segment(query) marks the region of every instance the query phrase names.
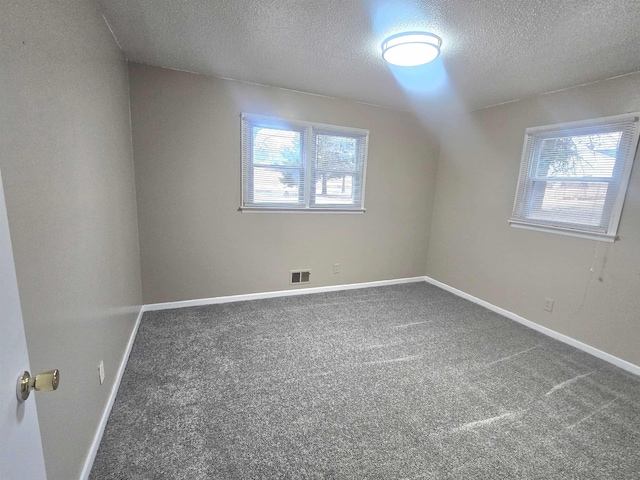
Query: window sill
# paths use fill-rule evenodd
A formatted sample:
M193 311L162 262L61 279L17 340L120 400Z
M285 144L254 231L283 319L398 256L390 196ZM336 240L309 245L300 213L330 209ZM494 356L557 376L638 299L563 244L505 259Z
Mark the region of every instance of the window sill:
M276 207L239 207L239 211L243 213L320 213L324 214L328 213L345 214L361 214L366 212L366 209L362 208L298 208Z
M557 234L561 235L570 236L592 240L602 241L612 243L616 241L617 236L608 234L575 230L571 228L529 223L518 220L511 219L509 222L512 227Z

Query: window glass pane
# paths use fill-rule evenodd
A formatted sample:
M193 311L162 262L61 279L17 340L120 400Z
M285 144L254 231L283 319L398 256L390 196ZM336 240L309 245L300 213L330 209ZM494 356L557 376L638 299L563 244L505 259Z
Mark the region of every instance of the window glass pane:
M264 203L295 204L300 203L301 180L300 175L300 170L295 168L284 168L262 167L257 166L253 168L253 202L257 204Z
M354 191L354 176L349 174L337 175L329 171L318 172L316 184L315 185L315 204L339 204L350 205L354 203L353 193Z
M351 205L355 204L354 194L357 190L356 180L358 176L354 175L360 167L358 159L358 138L327 134L316 134L315 184L313 187L315 192L314 201L315 205Z
M597 226L601 224L609 182L575 182L539 181L534 183L531 207L529 218L539 220L578 224L582 225Z
M542 139L535 176L540 177L554 178L581 177L599 177L612 178L618 149L622 135L621 131L607 133L550 138Z
M357 169L357 139L352 137L346 137L324 134L318 134L316 137L316 169L321 170L354 171Z
M302 165L302 154L300 138L300 132L283 129L269 128L254 126L252 128L253 142L252 141L253 148L252 157L254 165L285 165L298 166Z

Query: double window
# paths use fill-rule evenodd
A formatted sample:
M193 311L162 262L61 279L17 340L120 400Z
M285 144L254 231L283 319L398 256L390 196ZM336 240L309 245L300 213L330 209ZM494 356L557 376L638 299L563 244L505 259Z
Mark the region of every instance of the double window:
M368 136L369 132L365 130L295 121L287 121L271 117L242 114L242 210L364 211L364 194Z
M626 191L638 143L639 129L638 114L629 114L586 121L531 128L526 130L521 166L513 212L510 224L515 227L527 228L608 241L615 240Z

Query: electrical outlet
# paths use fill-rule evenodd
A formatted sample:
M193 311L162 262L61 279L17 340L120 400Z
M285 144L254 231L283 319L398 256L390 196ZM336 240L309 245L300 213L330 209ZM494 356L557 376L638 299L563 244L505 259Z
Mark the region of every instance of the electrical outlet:
M101 385L103 384L105 376L104 365L104 361L103 363L102 359L98 367L99 379Z
M339 274L340 272L340 265L339 263L335 263L334 265L333 263L333 273L335 274Z
M544 310L548 312L552 312L553 310L554 304L554 300L549 298L547 298L545 299Z

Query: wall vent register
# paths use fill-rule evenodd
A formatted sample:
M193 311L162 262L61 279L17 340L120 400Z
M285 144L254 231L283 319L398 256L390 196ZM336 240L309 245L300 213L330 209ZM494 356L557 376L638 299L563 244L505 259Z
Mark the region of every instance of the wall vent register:
M310 270L301 270L293 271L293 269L290 273L290 284L306 284L310 283Z

